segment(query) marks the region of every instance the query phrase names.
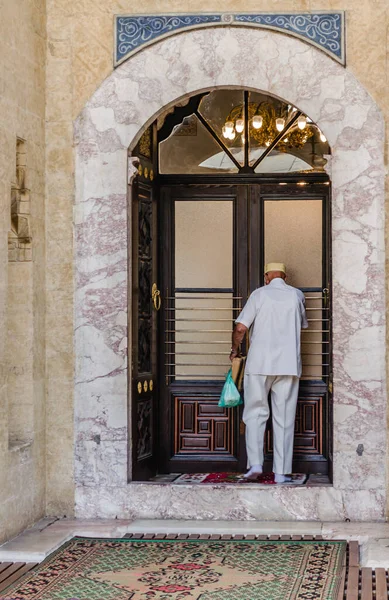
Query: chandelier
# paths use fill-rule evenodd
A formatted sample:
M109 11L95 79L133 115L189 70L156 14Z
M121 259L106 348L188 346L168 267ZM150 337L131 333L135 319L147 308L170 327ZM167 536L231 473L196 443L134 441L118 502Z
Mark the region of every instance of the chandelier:
M281 138L277 146L277 151L286 152L290 149L301 149L310 138L318 131L322 142L326 141L325 136L315 124L302 113L292 125L288 127L288 123L297 109L284 103L263 101L259 103L251 102L247 103L247 112L249 140L260 147L269 147L274 140L285 130L285 137ZM244 144L246 132L245 113L243 104L235 107L229 112L222 130L223 137L232 141L239 141L239 135Z

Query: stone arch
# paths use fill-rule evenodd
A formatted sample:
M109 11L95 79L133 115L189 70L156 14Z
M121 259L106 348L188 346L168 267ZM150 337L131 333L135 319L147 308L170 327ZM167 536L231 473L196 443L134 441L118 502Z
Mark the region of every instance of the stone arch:
M333 230L334 402L334 480L332 488L307 488L303 490L267 490L257 510L244 492L230 491L243 508L230 518L340 519L383 519L385 512L386 419L384 261L384 124L379 108L352 74L315 48L295 39L270 31L227 27L187 32L162 41L133 56L114 71L91 98L76 122L76 195L75 228L76 251L75 332L76 371L75 404L76 462L76 500L78 516L144 515L189 518L197 501L196 517L226 518L225 499L202 505L197 492L188 490L186 501L179 507L174 499L179 493L174 486L163 489L164 507L156 498L144 509L149 487L127 483L127 201L127 150L161 111L181 98L207 89L232 86L260 90L287 100L308 114L326 135L333 152L331 161ZM355 452L359 442L369 449L361 457ZM302 492L308 508L302 508Z

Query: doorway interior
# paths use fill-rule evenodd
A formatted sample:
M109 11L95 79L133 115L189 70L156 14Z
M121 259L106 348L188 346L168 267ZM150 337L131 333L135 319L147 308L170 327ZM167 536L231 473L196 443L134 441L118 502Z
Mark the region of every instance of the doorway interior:
M234 320L252 291L263 284L263 266L267 261L287 262L289 283L305 292L310 327L302 333L303 368L296 421L293 471L331 475L332 449L332 407L330 182L324 168L330 149L322 133L308 116L286 102L249 90L215 90L191 98L160 117L143 135L132 155L140 158L139 172L129 191L132 252L130 273L132 374L131 389L132 480L147 481L158 473L184 473L246 470L246 458L241 409L224 409L217 406L228 363L231 332ZM270 422L265 437L265 471L272 468L272 435Z

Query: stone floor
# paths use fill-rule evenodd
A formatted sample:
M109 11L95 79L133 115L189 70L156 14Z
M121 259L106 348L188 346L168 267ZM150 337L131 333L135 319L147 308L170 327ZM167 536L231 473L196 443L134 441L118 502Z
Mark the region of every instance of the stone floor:
M121 537L127 533L142 533L235 534L321 535L326 539L338 539L357 540L360 545L360 565L364 567L379 568L377 567L389 568L389 523L363 523L359 522L339 523L293 521L295 522L221 521L130 520L92 520L54 519L46 518L0 547L0 562L40 562L65 542L75 536L108 537Z

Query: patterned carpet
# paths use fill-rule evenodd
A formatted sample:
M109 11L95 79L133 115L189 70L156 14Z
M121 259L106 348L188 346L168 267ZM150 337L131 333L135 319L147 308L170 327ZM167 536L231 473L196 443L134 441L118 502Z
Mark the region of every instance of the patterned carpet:
M305 474L292 474L292 481L281 484L276 484L274 478L274 473L264 473L258 476L256 480L249 480L244 478L243 474L235 473L223 472L221 473L205 473L181 474L170 483L177 484L206 484L210 485L227 484L232 484L245 485L250 484L267 485L281 485L285 486L298 485L304 485L309 477Z
M336 600L341 577L340 576L346 549L346 541L259 541L165 540L118 540L75 538L63 546L17 584L9 589L0 597L4 600L166 600Z

